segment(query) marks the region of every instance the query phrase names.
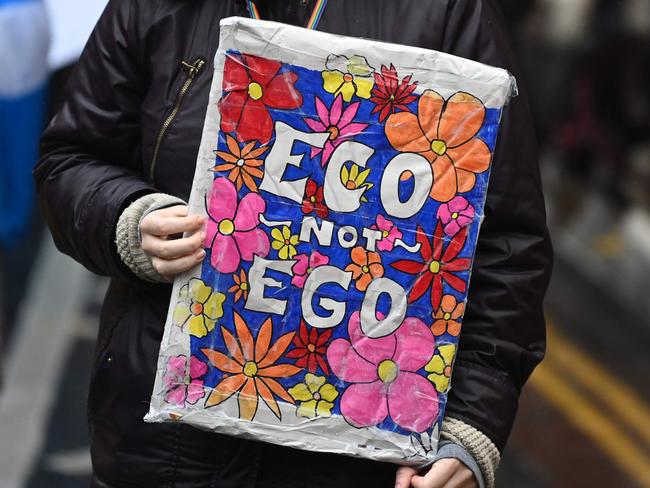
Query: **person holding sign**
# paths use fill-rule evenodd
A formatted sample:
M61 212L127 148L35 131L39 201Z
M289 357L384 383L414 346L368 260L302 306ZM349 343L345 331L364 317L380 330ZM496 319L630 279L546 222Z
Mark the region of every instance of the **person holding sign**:
M442 0L438 2L312 1L110 0L71 78L64 103L42 137L41 157L34 171L39 200L58 248L92 271L112 277L102 313L89 397L94 487L316 487L391 486L423 488L493 487L495 470L513 424L520 389L544 355L543 303L552 261L531 118L523 91L503 109L496 148L463 131L473 123L472 111L480 104L482 118L498 117L465 92L446 96L419 88L410 75L397 76L390 65L371 67L360 58L332 54L319 77L318 95L305 102L309 90L296 90L298 74L259 57L231 54L224 69L224 96L219 103L221 122L213 181L206 194L205 215L196 215L187 207L208 103L221 18L251 16L357 38L372 39L444 52L517 73L497 0ZM230 384L257 385L254 404L237 394L231 398L243 421L254 419L258 404L275 413L277 395L316 413L338 411L353 427L395 421L396 431L413 431L423 450L432 418L354 410L352 394L345 404L321 383L314 388L314 370L342 375L356 336L383 344L406 326L423 332L431 381L425 387L448 396L437 453L423 470L349 456L295 449L196 429L182 422L159 424L143 423L158 370L157 359L169 304L177 302L170 285L175 276L202 265L211 277L225 275L233 281L227 297L196 281L188 282L177 297L188 300L189 318L172 313L197 341L220 337L240 359L237 364L205 346L200 356L171 356L163 368L177 377L164 385L166 405L219 404L224 398L207 397L205 386L219 393ZM268 367L253 354L278 355L282 349L265 321L252 336L242 314L253 313L284 317L288 306L282 282L298 290L305 323L299 325L285 363ZM456 273L469 273L470 259L458 255L478 212L465 198L473 188L485 189L489 165L491 173L466 305L450 289L462 288ZM400 357L393 350L389 358L371 364L378 384L390 384L417 354ZM459 337L452 389L448 390L453 355L432 359L433 337ZM307 243L344 250L350 261L344 267L333 265L324 252L300 256L295 249ZM300 222L286 226L264 206L271 198L300 210ZM212 317L223 316L225 303L237 302L236 335ZM387 157L361 139L372 136L371 118L383 131ZM280 372L301 370L309 385L284 389ZM430 232L402 232L394 223L418 215ZM389 252L406 256L390 263L402 281L389 278L376 256ZM406 316L407 307L421 298L435 311L430 317ZM440 164L457 156L460 142L468 148L452 179ZM307 110L300 127L269 112ZM317 351L344 322L352 334L331 340L326 354ZM398 402L406 413L428 399L404 397ZM369 221L365 198L383 209ZM304 170L309 160L314 173L288 177L291 171ZM480 136L494 143L497 134L485 129ZM380 158L383 170L380 180L372 171ZM270 373L263 381L254 382L263 367ZM347 303L362 296L357 311ZM230 213L223 211L224 201L233 201ZM455 129L443 138L444 123ZM390 295L389 305L383 304L380 294ZM412 278L419 286L402 286ZM428 215L433 200L438 211Z

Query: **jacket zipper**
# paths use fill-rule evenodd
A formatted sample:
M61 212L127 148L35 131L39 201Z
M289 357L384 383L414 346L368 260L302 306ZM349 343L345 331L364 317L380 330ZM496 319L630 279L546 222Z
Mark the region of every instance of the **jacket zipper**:
M159 155L160 148L166 132L173 122L181 107L185 95L189 89L193 81L200 72L205 64L205 59L198 57L191 65L185 61L181 61L182 68L188 73L185 81L178 92L176 98L173 108L162 124L158 133L155 144L150 169L150 180L154 181L155 168Z

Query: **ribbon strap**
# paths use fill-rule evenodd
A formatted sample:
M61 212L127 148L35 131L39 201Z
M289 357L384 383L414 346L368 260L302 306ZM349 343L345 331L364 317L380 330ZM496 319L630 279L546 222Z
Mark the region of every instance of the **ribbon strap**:
M319 23L326 6L328 0L317 0L309 20L306 26L306 28L314 30L316 29ZM248 10L251 18L261 20L258 8L253 0L247 0Z

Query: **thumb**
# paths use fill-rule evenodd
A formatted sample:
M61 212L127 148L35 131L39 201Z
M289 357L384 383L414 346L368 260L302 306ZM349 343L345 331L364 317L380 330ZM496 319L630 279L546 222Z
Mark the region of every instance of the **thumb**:
M417 474L416 470L410 467L406 466L401 466L397 471L395 484L395 488L409 488L411 485L411 479Z

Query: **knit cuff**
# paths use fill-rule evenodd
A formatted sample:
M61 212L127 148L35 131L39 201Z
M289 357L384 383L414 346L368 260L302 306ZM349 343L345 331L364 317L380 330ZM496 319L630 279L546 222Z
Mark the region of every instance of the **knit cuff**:
M439 460L452 458L461 461L473 474L477 482L478 488L486 488L484 478L481 469L476 461L467 451L463 446L451 441L444 440L439 443L437 452L434 461L434 463Z
M500 454L497 448L491 440L484 434L475 428L457 419L447 417L444 419L441 432L441 438L451 441L463 447L476 461L481 470L486 488L493 488L495 481L495 473L500 461Z
M117 251L121 259L138 278L150 282L159 283L168 281L156 271L149 256L143 250L141 246L140 223L143 218L153 211L177 205L187 205L184 201L176 197L161 193L155 193L146 195L136 200L125 209L119 217L116 229L116 239Z

